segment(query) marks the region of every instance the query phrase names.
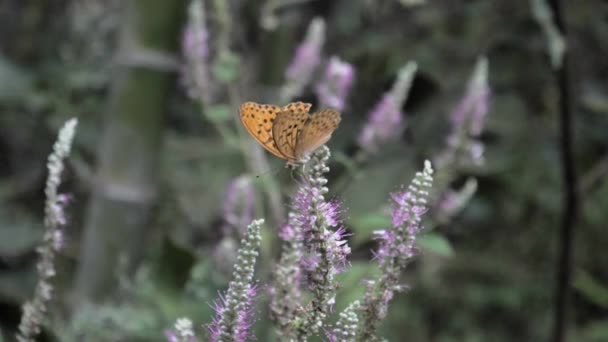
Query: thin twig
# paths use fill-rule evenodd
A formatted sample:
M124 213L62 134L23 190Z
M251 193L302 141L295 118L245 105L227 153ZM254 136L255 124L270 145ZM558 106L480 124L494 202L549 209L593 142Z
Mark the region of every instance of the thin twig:
M556 342L564 342L566 337L566 321L569 309L570 284L572 276L572 258L574 246L574 229L577 218L577 184L573 153L573 124L571 108L571 95L569 87L569 78L568 53L567 48L564 52L561 66L555 69L555 76L559 91L560 143L561 164L563 179L563 207L561 225L559 235L559 255L557 260L554 323L552 335L552 340ZM567 32L560 1L556 0L548 0L553 12L556 25L565 42Z

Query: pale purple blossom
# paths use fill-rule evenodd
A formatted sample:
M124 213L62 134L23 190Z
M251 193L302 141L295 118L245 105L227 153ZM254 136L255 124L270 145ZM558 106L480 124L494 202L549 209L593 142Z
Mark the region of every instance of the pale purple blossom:
M435 163L438 169L443 169L450 165L455 166L469 165L480 166L484 164L484 146L479 138L485 126L486 119L489 109L491 92L488 82L488 63L486 57L481 57L477 62L474 72L468 84L466 93L452 112L450 116L450 120L452 125L451 132L447 138L447 143L445 148L435 159Z
M179 342L178 338L174 330L165 330L164 334L166 339L167 339L167 342Z
M384 95L382 99L374 108L370 113L366 124L359 135L358 142L360 146L369 151L377 151L380 143L388 141L395 138L400 134L403 120L403 114L400 108L398 107L390 93Z
M19 331L16 337L19 342L30 342L36 340L36 336L40 333L42 325L48 310L47 306L53 295L53 285L51 281L56 274L55 264L56 254L64 247L64 238L62 228L67 222L65 208L69 200L69 195L59 194L58 189L61 183L61 176L64 169L64 162L70 152L78 120L74 118L66 122L59 132L58 137L53 147L53 151L49 156L47 165L48 173L45 191L46 200L44 221L45 225L45 231L41 245L37 248L39 259L37 265L38 279L32 299L23 305L23 312L19 326Z
M251 328L254 322L254 301L257 296L258 290L256 284L250 284L249 288L246 290L246 294L239 310L236 314L235 321L235 326L232 335L232 341L241 342L254 338L251 334ZM219 294L217 300L213 303L212 307L215 313L212 323L208 327L211 341L223 341L222 339L224 331L221 326L225 320L229 310L229 303L224 295Z
M272 285L269 287L270 307L270 317L276 324L279 335L283 337L291 336L291 325L293 321L299 314L300 302L302 295L302 288L304 272L308 269L312 269L317 267L316 263L310 266L303 260L305 257L304 252L300 218L295 208L301 201L296 201L295 198L299 193L305 204L305 194L298 191L292 200L292 209L288 215L288 222L282 226L279 232L279 236L283 241L282 251L279 262L274 271L274 277Z
M298 241L302 241L301 230L297 226L298 219L293 212L290 212L287 223L281 226L278 233L279 237L284 241L290 243Z
M286 79L296 81L303 78L309 78L306 74L314 71L319 64L321 59L320 51L322 46L319 43L323 41L315 39L313 40L307 39L300 45L297 48L293 59L286 71Z
M341 206L338 201L327 201L323 199L323 187L315 184L309 180L305 180L297 192L293 199L294 221L298 226L299 236L302 240L303 246L313 246L321 238L325 243L325 249L323 252L313 249L309 249L306 255L300 260L305 270L311 272L321 265L321 259L320 255L323 253L328 261L333 273L337 274L344 270L347 262L346 258L350 253L350 248L346 242L346 237L350 235L346 232L345 228L341 226L342 222L341 216L342 212ZM319 227L320 222L322 222L323 227ZM330 228L336 228L334 231Z
M398 283L399 276L410 260L417 254L416 245L416 240L421 228L421 218L427 210L427 200L433 179L433 172L430 162L426 161L422 172L418 172L407 189L402 190L391 195L392 205L391 215L393 220L390 228L376 231L375 236L379 241L379 246L374 253L374 258L379 264L382 273L377 280L368 280L364 302L362 306L363 320L359 333L363 341L377 341L376 331L380 323L386 315L389 303L393 298L396 292L402 291L406 287Z
M456 128L466 124L466 130L471 136L476 137L480 135L484 127L487 114L489 109L490 95L490 89L487 80L488 66L487 59L481 58L478 62L476 68L470 81L468 87L466 94L453 111L450 118L452 123Z
M323 214L327 223L330 227L337 227L340 225L341 221L342 210L340 202L336 200L330 200L332 201L327 201L319 203L319 209Z
M57 197L55 203L51 204L50 208L55 216L58 224L62 226L67 224L67 219L64 208L71 202L72 198L71 194L57 194Z
M303 256L301 259L300 264L302 265L303 269L309 272L311 272L315 270L319 267L321 259L321 257L316 253L311 253L311 254Z
M224 233L228 234L231 228L236 229L241 236L245 232L246 226L251 222L254 213L255 195L255 191L250 179L247 176L243 175L231 181L228 187L226 198L223 207L224 220L226 224Z
M207 104L210 100L210 85L209 56L209 36L205 20L205 8L202 0L193 0L190 4L188 12L188 20L183 32L182 39L182 53L185 59L185 64L182 68L181 73L182 80L187 90L188 94L191 98L201 100Z
M233 278L229 285L225 295L220 294L219 299L214 302L213 306L215 313L212 323L208 325L208 329L211 341L228 341L243 342L252 337L251 332L251 327L253 323L253 303L257 293L257 287L253 282L254 268L261 240L260 230L264 220L254 220L248 227L246 235L242 240L238 253L237 262L234 267Z
M410 62L403 67L399 72L397 79L391 90L383 95L381 100L375 105L373 110L368 114L368 120L362 129L358 139L358 144L365 150L370 153L376 153L382 144L395 139L400 135L405 126L404 121L404 115L401 109L406 101L417 67L416 63Z
M184 56L190 60L197 59L207 59L209 55L208 38L208 34L207 30L203 27L196 26L195 23L190 23L190 25L186 26L183 33L182 40L182 49ZM201 14L192 13L193 16ZM196 4L196 1L192 2Z
M327 64L322 80L317 83L315 90L321 107L329 107L341 111L344 109L347 97L352 87L354 79L355 73L353 66L337 57L336 56L332 56Z
M58 229L52 232L51 241L52 248L57 252L58 252L64 249L65 245L65 236L63 230Z
M289 102L295 97L301 94L306 86L310 83L315 72L321 61L321 53L325 40L325 21L321 18L314 18L309 25L306 36L296 49L294 56L285 73L285 82L281 91L281 96L282 102Z
M477 190L477 179L470 177L461 188L456 190L449 188L442 193L437 204L437 210L435 214L439 223L446 223L454 216L460 212L469 202Z
M313 153L309 162L302 169L302 176L298 189L292 198L290 215L288 224L282 228L281 236L285 240L280 262L276 269L271 301L272 316L278 327L278 334L282 340L305 340L310 336L318 333L324 326L327 316L332 310L338 285L335 277L347 267L347 257L351 251L346 241L347 233L342 224L342 210L339 202L326 200L325 195L328 191L325 175L329 170L327 164L330 154L328 147L322 147ZM305 282L304 290L309 289L310 297L302 296L301 282ZM310 303L304 302L309 297Z
M327 230L324 235L327 244L327 248L328 258L331 260L336 274L343 272L348 264L347 256L351 254L351 250L347 243L346 237L352 234L347 233L345 228L341 226L337 230L333 231Z

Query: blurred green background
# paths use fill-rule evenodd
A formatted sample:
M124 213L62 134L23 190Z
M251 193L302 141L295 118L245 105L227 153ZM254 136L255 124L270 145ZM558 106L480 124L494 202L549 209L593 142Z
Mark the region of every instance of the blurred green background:
M36 278L36 247L43 233L45 163L58 129L67 118L78 117L80 123L62 189L74 197L68 209L67 246L60 259L57 294L44 336L45 340L132 341L161 341L177 317L190 316L199 328L211 318L210 302L227 286L239 232L226 226L223 208L230 182L243 174L255 191L255 216L268 218L256 277L262 286L269 283L280 248L276 233L288 208L289 196L297 184L282 160L256 149L238 122L238 104L248 100L278 104L286 68L313 17L326 20L324 57L335 55L352 64L357 74L338 129L329 144L334 156L329 183L330 195L343 202L352 251L350 268L341 278L336 310L340 310L363 293L362 280L374 276L371 232L388 224L384 210L391 191L408 182L426 159L433 159L445 146L450 129L449 116L463 96L479 55L488 57L491 98L486 127L480 138L486 148L484 165L451 169L448 187L459 188L471 177L477 178L477 191L463 210L447 220L429 219L420 254L403 279L411 289L395 298L381 332L391 341L538 341L550 338L553 320L558 238L563 190L559 149L558 112L559 88L547 51L547 40L527 1L471 0L404 1L388 0L283 1L204 1L209 43L209 81L206 96L188 93L188 70L180 48L182 31L188 20L188 1L149 0L5 0L0 5L0 327L5 339L10 341L20 318L20 305L31 296ZM566 320L570 341L608 341L608 210L608 43L608 4L601 0L563 1L569 57L575 164L578 177L580 215L575 228L571 306ZM406 128L400 137L363 160L357 160L357 139L370 111L394 82L398 70L410 60L419 64L404 111ZM259 341L273 340L262 294L255 329ZM312 84L294 99L317 104Z

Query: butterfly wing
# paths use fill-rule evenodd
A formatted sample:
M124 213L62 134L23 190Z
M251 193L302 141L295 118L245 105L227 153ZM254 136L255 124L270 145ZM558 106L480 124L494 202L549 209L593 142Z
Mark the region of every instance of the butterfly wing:
M283 159L287 159L285 155L278 149L274 138L273 137L273 128L274 122L278 114L282 111L281 107L269 104L260 104L253 102L244 102L240 108L240 119L246 129L251 136L267 150L276 156Z
M324 110L314 113L306 123L298 137L296 146L295 147L295 159L299 160L304 156L312 152L326 143L330 139L332 134L338 126L341 120L341 116L338 111L331 109L324 109Z
M283 107L281 112L277 115L272 129L277 148L289 161L296 161L296 155L295 151L297 143L298 136L302 131L307 121L310 117L309 112L311 104L300 102L295 102Z

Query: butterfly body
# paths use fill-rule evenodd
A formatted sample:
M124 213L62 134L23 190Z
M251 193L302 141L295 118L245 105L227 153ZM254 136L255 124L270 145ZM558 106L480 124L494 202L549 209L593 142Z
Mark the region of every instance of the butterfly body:
M325 109L309 115L311 104L300 102L291 103L283 107L267 104L260 104L253 102L244 102L240 108L240 117L243 124L252 137L267 150L276 156L287 161L289 165L299 165L307 155L323 145L330 139L333 132L338 126L341 120L340 113L332 109Z

